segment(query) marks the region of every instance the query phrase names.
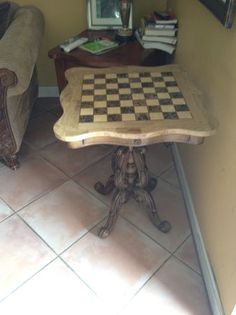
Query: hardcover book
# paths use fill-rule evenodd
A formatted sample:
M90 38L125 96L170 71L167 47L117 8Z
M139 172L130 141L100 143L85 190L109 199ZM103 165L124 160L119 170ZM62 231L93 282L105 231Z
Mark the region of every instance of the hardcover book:
M119 44L116 42L106 39L100 39L93 41L89 41L81 45L79 48L89 52L93 54L100 54L117 47Z
M154 11L153 16L154 19L156 24L176 24L177 22L177 20L173 13L169 11L162 12Z
M157 36L144 35L140 37L143 41L154 42L161 42L170 44L175 45L177 41L177 38L174 36Z
M177 28L162 28L156 27L156 25L152 23L148 23L144 18L141 18L140 32L142 35L157 36L175 36L176 34Z
M175 50L175 45L173 45L166 43L154 41L153 42L149 41L150 42L146 41L142 40L142 39L139 34L138 29L137 31L136 29L135 34L137 40L143 48L148 49L157 49L162 50L170 54L172 54Z

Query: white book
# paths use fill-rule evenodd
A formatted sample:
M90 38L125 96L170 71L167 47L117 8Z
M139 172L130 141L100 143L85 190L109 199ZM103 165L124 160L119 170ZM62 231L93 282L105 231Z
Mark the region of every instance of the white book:
M135 33L136 38L142 47L146 49L157 49L162 50L170 54L172 54L175 50L175 46L173 45L161 42L151 42L143 41L140 37L138 30L136 30Z
M161 25L161 27L160 27L153 23L149 23L144 19L146 18L141 18L140 29L140 34L152 36L175 36L176 32L177 32L177 28L175 24L171 25L171 27L166 28Z
M149 28L149 27L155 29L175 29L176 27L176 25L174 24L160 24L149 23L145 26Z
M165 20L160 20L156 19L155 22L157 24L175 24L179 21L177 19Z
M144 35L140 38L144 41L153 42L161 42L170 44L175 45L177 41L177 38L173 36L167 36L169 37L161 36L154 36Z
M177 29L159 29L152 27L153 28L149 27L145 27L144 31L143 29L143 33L144 35L155 36L175 36L176 34Z

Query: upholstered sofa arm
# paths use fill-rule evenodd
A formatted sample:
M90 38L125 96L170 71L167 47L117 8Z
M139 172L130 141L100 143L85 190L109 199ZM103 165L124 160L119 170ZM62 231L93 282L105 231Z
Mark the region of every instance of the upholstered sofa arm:
M28 88L33 72L38 55L44 28L44 21L43 16L39 9L31 6L26 6L18 9L15 14L11 23L0 41L0 69L5 69L15 74L17 83L15 85L11 85L7 91L7 96L20 95Z

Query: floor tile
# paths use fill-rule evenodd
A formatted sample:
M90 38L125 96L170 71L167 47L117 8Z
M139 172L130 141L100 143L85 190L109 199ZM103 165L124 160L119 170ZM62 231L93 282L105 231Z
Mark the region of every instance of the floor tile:
M110 152L113 146L92 146L79 149L72 149L68 147L66 143L59 141L49 146L48 146L41 151L40 150L40 154L52 163L65 172L68 176L72 176L78 173L82 170L101 158Z
M33 107L30 118L32 118L31 119L36 117L43 113L56 109L59 107L60 107L60 102L58 97L41 97L39 98L38 98Z
M197 257L195 248L192 237L189 237L177 251L176 250L175 256L187 264L194 270L199 273L201 273L200 268L198 261L198 257Z
M11 209L4 201L0 199L0 222L9 216L14 213Z
M172 227L170 231L166 234L161 232L154 226L150 220L145 207L132 200L123 206L121 213L122 215L163 246L167 249L172 252L176 250L181 244L190 234L190 230L183 200L180 191L167 183L159 179L157 186L152 193L154 199L158 208L158 212L162 220L168 220Z
M18 155L20 162L23 160L24 160L30 156L31 155L35 153L35 150L27 144L24 142L23 142L18 153Z
M62 116L63 112L63 110L60 104L59 105L49 110L49 112L58 117L59 118Z
M101 303L93 292L86 287L68 267L58 259L57 259L36 275L0 304L0 313L6 315L20 314L29 315L47 315L52 314L63 315L67 314L72 315L79 315L77 314L89 315L96 314L101 315L105 314L103 309Z
M132 200L123 207L114 230L108 238L103 240L97 237L98 227L106 214L112 198L112 194L105 196L98 194L94 189L94 184L98 181L105 183L111 173L111 152L115 151L116 146L93 146L76 150L69 149L66 144L56 139L53 130L53 125L62 113L58 98L40 98L33 110L25 137L19 155L21 166L17 171L13 171L0 163L0 299L0 314L11 315L18 313L26 315L59 314L108 315L160 315L210 315L207 300L199 267L195 254L185 209L175 170L170 146L159 144L147 147L146 160L150 173L160 180L153 194L158 206L161 217L170 221L173 229L167 234L163 234L151 223L145 209ZM60 254L63 260L56 258L55 252ZM16 215L14 210L20 210Z
M30 145L35 149L39 149L42 148L47 145L56 141L57 140L55 136L53 131L53 127L55 123L58 119L56 116L46 112L39 116L30 120L28 125L24 139L24 141Z
M154 315L158 314L165 315L211 315L203 283L201 277L196 273L174 258L170 258L160 270L143 288L132 301L125 311L119 315L127 315L134 314L139 315L143 314Z
M180 186L175 168L174 166L173 166L168 169L168 170L161 174L161 179L165 180L165 181L174 186L177 188L180 188Z
M0 198L1 198L10 205L13 210L18 210L43 194L51 190L55 187L61 184L66 180L66 176L56 168L40 158L36 156L31 156L29 159L22 161L20 168L15 171L10 170L9 168L5 167L0 168Z
M94 290L96 294L115 310L119 310L147 280L167 258L169 254L154 242L148 238L123 219L119 217L117 227L109 237L105 239L100 239L97 235L97 228L94 229L62 255L63 258L89 286Z
M19 214L58 254L69 246L96 224L103 219L107 211L107 207L101 202L89 194L75 183L74 181L69 181L31 204L19 212Z
M28 226L15 215L7 219L0 224L0 296L0 300L6 296L34 274L53 259L56 256L52 252Z
M111 162L111 154L100 160L96 163L89 167L73 178L75 181L88 190L98 198L108 204L111 202L113 193L111 193L107 195L103 195L97 192L94 188L95 182L96 184L99 180L102 184L105 184L110 176L112 175Z
M162 143L158 144L151 145L147 147L146 156L146 163L148 168L150 172L158 176L159 175L173 165L172 157L171 152L171 148Z

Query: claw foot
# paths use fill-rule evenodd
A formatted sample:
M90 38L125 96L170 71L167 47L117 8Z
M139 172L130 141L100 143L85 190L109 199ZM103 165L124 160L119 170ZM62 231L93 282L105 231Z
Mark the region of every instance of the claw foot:
M171 228L171 224L167 221L161 221L161 223L157 225L156 225L159 230L164 233L168 233L169 232Z
M94 186L95 190L99 193L103 195L109 195L107 194L111 193L114 188L114 181L113 176L111 176L105 185L100 182L97 182Z
M106 228L105 227L101 227L98 232L98 236L103 239L108 237L111 231L110 231Z

